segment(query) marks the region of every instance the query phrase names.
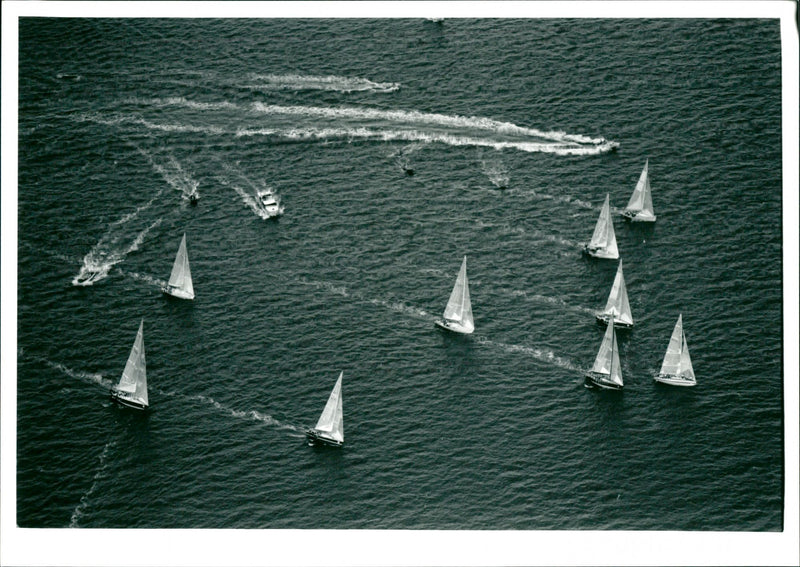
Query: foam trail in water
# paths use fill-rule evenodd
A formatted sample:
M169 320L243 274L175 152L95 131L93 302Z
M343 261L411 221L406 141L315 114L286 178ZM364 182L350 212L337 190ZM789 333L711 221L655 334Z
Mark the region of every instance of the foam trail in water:
M72 284L78 286L85 286L92 285L98 281L106 278L111 268L115 265L123 261L128 254L138 249L150 231L161 223L161 219L159 218L136 235L134 239L129 244L124 245L123 240L126 235L116 233L113 229L119 222L112 223L112 231L107 232L84 258L79 273L72 279ZM129 218L126 222L133 220Z
M131 272L118 268L117 270L123 275L139 281L142 281L157 287L161 289L166 286L168 282L164 280L159 279L146 274L142 274L135 272Z
M86 383L98 385L107 389L112 386L112 381L103 378L102 374L98 373L93 373L72 369L60 363L54 362L42 357L34 355L30 355L30 358L43 363L51 368L59 371L72 378L78 379Z
M567 303L564 299L555 297L545 296L538 294L529 294L522 290L511 290L511 295L515 297L521 297L526 300L529 301L554 305L583 314L595 315L596 311L590 309L582 306L578 306Z
M504 189L508 186L510 177L506 165L498 158L484 158L483 151L479 151L479 159L482 171L493 185L498 188Z
M367 92L386 93L397 91L401 85L397 83L384 83L374 82L367 79L354 77L326 76L302 75L291 74L283 75L264 75L252 74L249 79L258 83L256 84L244 85L243 88L265 91L270 90L321 90L347 93L354 92Z
M181 197L188 202L193 194L199 198L199 181L194 179L192 175L185 171L183 167L174 156L168 155L166 159L160 162L150 153L136 146L134 147L148 160L151 165L171 187L181 192Z
M82 496L79 503L71 515L69 526L71 528L78 528L79 519L83 516L88 503L89 499L96 489L99 482L103 477L107 466L107 457L110 450L117 444L113 440L106 443L99 457L99 464L94 476L92 484L88 491Z
M316 287L320 289L324 289L331 293L345 297L351 298L364 303L380 306L398 313L419 319L428 319L432 316L424 310L413 306L408 305L402 302L376 298L369 298L358 292L349 290L344 286L332 284L328 282L324 282L309 280L305 278L300 278L299 283Z
M249 410L243 411L230 408L218 402L209 396L199 394L197 395L188 396L188 399L195 400L211 405L217 409L237 418L263 422L271 426L282 429L298 432L304 431L304 429L290 424L283 423L275 419L271 416L254 410Z
M582 370L566 358L559 356L549 349L510 344L494 341L482 336L477 336L476 341L480 344L493 347L498 348L510 353L521 353L529 355L539 360L571 371L579 372Z

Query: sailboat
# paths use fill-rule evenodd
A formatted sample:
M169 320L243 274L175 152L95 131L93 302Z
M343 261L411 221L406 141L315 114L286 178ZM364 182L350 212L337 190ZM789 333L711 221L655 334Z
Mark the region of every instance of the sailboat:
M143 320L142 320L135 340L119 383L111 388L111 398L122 405L136 409L144 410L149 406L147 388L145 352L143 338Z
M584 248L584 252L589 255L594 257L606 259L615 259L619 258L619 254L612 220L610 214L609 194L607 194L591 240Z
M608 325L598 353L592 368L586 375L585 383L586 387L595 387L604 389L619 390L623 389L623 381L619 359L617 343L612 316L612 324Z
M466 268L467 257L464 256L460 270L446 307L443 314L443 319L435 321L436 325L444 329L463 334L471 334L474 330L474 324Z
M186 237L184 233L173 266L168 284L161 289L165 294L184 299L194 299L195 295L192 282L191 274L186 246Z
M632 195L626 207L621 215L627 220L635 222L655 222L656 218L653 208L652 197L648 171L648 159L645 164Z
M617 328L631 329L634 323L632 317L626 286L623 274L622 261L620 260L617 271L607 302L603 311L595 315L598 322L606 324L613 318L614 324Z
M342 370L330 395L323 411L315 427L307 430L306 434L309 445L319 444L337 447L342 447L344 442L343 425L343 412L341 388L342 384L343 371Z
M667 384L679 386L696 386L696 380L685 335L683 331L682 314L680 314L673 331L659 374L653 377L655 381Z

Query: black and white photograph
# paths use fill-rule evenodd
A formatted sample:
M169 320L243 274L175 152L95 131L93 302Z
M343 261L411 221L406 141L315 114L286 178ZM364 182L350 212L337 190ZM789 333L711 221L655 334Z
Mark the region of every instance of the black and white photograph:
M798 111L796 2L364 2L149 2L3 2L2 310L2 565L793 565L798 561Z

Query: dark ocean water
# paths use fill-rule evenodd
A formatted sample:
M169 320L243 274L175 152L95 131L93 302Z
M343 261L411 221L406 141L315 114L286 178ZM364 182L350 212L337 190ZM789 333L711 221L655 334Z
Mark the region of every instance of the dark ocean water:
M22 527L536 529L780 530L783 522L781 127L780 33L778 20L185 20L29 19L19 29L19 107L17 523ZM620 395L588 391L582 384L603 337L592 312L605 304L617 262L584 260L579 249L589 239L606 192L616 213L625 205L648 157L658 223L647 229L614 222L636 327L619 341L626 390ZM151 409L142 415L110 404L106 391L119 377L143 317ZM693 389L658 388L652 381L681 312L699 384ZM342 451L307 448L302 430L314 424L342 369L346 444ZM450 336L434 329L466 253L476 329L470 337ZM192 303L167 300L159 291L185 231L197 298ZM250 203L252 192L269 185L281 192L287 212L277 223L259 219ZM71 285L87 255L109 267L108 277L87 288ZM200 205L191 208L183 195L199 182Z

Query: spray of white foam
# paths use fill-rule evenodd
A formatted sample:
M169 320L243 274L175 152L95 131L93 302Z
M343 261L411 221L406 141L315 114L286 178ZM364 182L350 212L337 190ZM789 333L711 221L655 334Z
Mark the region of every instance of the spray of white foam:
M154 277L147 274L143 274L136 272L129 271L118 268L117 270L124 276L129 277L135 280L144 282L160 289L166 286L168 282Z
M382 82L374 82L367 79L355 77L323 76L292 74L280 75L272 74L262 75L254 74L249 77L253 84L244 85L243 88L262 91L277 90L318 90L348 93L353 92L363 92L386 93L397 91L400 87L400 83Z
M111 387L112 383L111 381L103 378L102 374L98 373L94 373L72 369L63 364L51 361L43 357L35 355L30 355L31 359L36 360L68 376L82 381L88 384L99 385L106 389ZM20 348L20 356L23 354Z
M167 155L166 158L157 158L147 151L135 146L138 151L146 158L156 172L160 174L170 187L180 192L183 199L188 201L192 195L199 198L199 181L194 178L191 173L187 172L178 160L173 155Z
M188 396L188 399L199 401L212 406L218 410L231 416L242 419L261 422L273 427L298 432L303 430L302 428L281 422L269 415L255 410L239 410L231 408L214 400L212 397L200 394L196 395Z
M498 348L509 353L519 353L531 356L539 360L561 368L576 372L580 372L580 368L568 359L558 355L549 349L541 347L533 347L522 345L509 344L492 340L479 335L476 339L480 344L494 348Z
M479 161L483 172L489 180L495 187L502 188L508 187L510 177L507 168L500 158L496 156L485 156L483 151L479 149Z
M99 462L98 467L94 475L91 487L81 498L79 503L76 507L71 516L69 528L79 528L79 519L83 516L91 496L97 488L99 482L103 479L107 465L107 457L110 450L116 445L116 441L108 441L104 447L99 457Z
M106 233L84 258L79 273L72 279L72 284L78 286L89 286L107 277L110 270L113 266L123 261L129 253L138 250L149 232L161 223L160 217L137 234L132 241L127 241L128 237L125 232L113 230L121 224L117 222L111 224L112 230Z

